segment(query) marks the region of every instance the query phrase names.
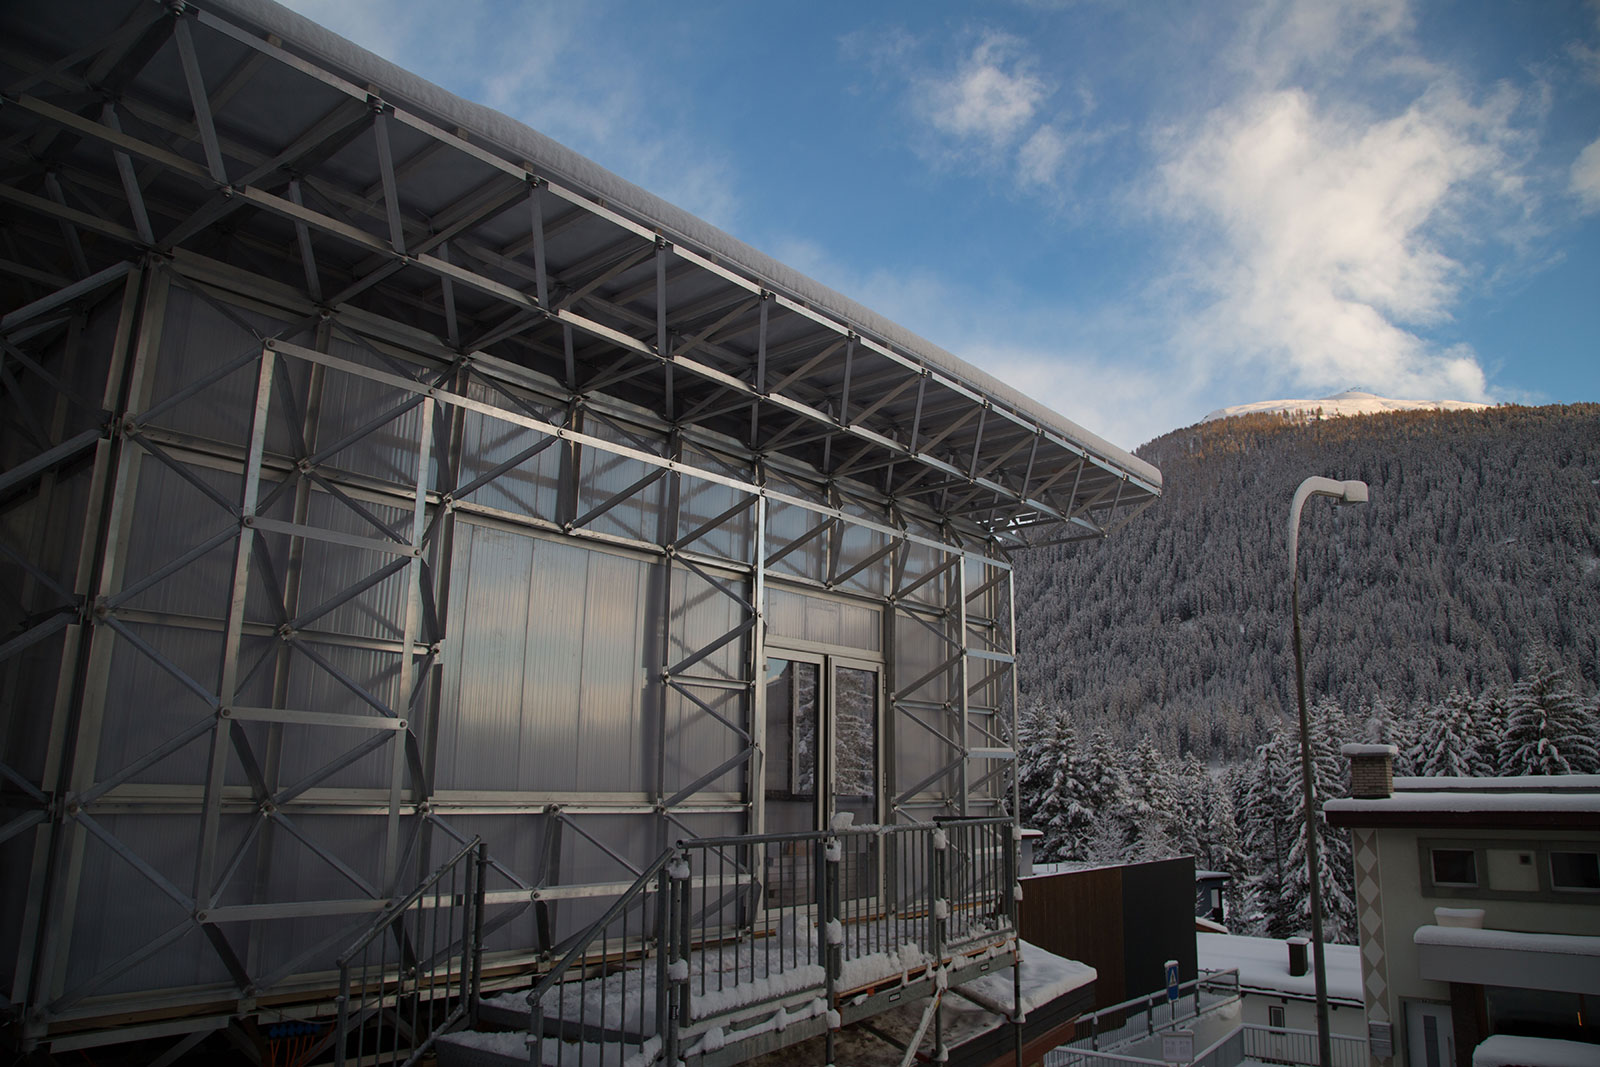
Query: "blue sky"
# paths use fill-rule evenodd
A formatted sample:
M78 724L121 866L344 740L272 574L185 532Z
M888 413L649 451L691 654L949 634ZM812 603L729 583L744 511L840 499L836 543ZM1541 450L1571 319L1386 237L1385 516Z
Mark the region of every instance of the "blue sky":
M1227 405L1361 388L1393 397L1545 403L1600 399L1600 0L1463 0L1459 2L1284 0L1245 4L1071 0L985 3L583 2L291 0L291 7L456 93L504 111L1019 387L1127 448Z

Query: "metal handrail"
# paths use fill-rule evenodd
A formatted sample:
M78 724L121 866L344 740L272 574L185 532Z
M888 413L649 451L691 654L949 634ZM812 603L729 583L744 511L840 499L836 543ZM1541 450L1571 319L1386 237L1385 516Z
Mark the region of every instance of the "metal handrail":
M804 993L825 995L830 1007L839 994L842 968L849 961L915 944L934 966L984 935L1009 936L1016 930L1015 855L1010 839L1012 819L997 817L924 824L873 826L680 840L650 863L604 913L575 936L566 952L528 992L530 1064L543 1064L550 1042L556 1064L621 1063L633 1056L675 1062L688 1025L710 1025L718 1015L737 1016ZM649 893L657 894L653 931L643 913L636 920L630 910ZM635 951L641 958L654 951L654 990L649 969L629 963ZM741 985L760 991L747 998L723 992ZM698 998L691 998L691 971L697 971ZM558 993L553 1019L545 1001ZM704 999L708 1011L694 1012L695 999ZM645 1006L654 993L654 1021ZM843 932L855 923L853 940ZM802 977L796 968L816 968Z
M357 1040L355 1063L376 1062L387 1052L391 1064L415 1065L438 1038L462 1022L473 1023L481 989L483 918L487 849L476 836L407 894L394 900L338 958L339 986L334 1054L336 1067L346 1065L352 1036ZM455 1002L442 1018L435 1018L434 1001ZM378 1020L371 1052L365 1047L369 1021ZM380 946L375 976L371 974L373 942ZM388 955L389 934L395 939L396 957L391 964ZM352 973L358 969L357 1000L352 1002ZM404 923L414 915L417 928L408 933ZM409 1024L400 1016L410 1006Z

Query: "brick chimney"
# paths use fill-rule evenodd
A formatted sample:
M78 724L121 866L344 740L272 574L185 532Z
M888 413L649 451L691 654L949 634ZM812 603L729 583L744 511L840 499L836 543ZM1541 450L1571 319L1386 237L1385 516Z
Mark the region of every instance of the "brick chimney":
M1351 766L1350 797L1358 799L1380 799L1390 797L1393 792L1393 761L1398 752L1396 746L1381 744L1346 744L1341 747L1341 754L1349 758Z

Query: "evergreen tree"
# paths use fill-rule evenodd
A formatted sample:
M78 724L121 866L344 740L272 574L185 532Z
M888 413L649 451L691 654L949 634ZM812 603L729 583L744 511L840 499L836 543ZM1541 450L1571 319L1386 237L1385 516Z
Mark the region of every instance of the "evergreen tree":
M1445 699L1429 708L1422 717L1418 734L1411 750L1411 762L1416 773L1427 777L1450 776L1485 776L1493 773L1493 765L1482 758L1479 741L1479 703L1453 688Z
M1588 773L1600 765L1592 716L1566 679L1565 672L1551 664L1543 647L1535 644L1528 653L1522 677L1513 687L1508 701L1506 730L1500 745L1500 771L1506 775L1534 775Z

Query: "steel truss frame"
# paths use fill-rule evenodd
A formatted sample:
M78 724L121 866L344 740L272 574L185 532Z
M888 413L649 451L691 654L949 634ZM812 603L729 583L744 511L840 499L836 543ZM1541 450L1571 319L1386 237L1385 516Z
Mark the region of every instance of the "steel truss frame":
M147 1001L95 994L198 928L232 977L232 1009L246 1012L263 995L306 984L305 971L426 869L436 850L468 840L451 820L459 814L539 812L547 821L541 866L520 872L496 861L490 932L534 906L541 956L563 947L554 913L562 901L620 893L642 860L609 846L588 821L617 813L655 817L659 839L699 836L685 818L719 812L760 828L763 722L764 599L769 584L868 602L935 634L949 651L934 670L896 690L886 744L910 722L941 737L950 757L920 783L892 789L901 818L1015 808L1003 791L983 791L990 774L968 785L967 759L997 756L961 743L970 707L960 694L995 689L992 678L967 681L971 660L999 657L1010 680L1010 629L967 609L1009 602L1009 567L931 538L852 513L848 485L804 496L737 475L765 462L690 426L668 430L653 442L643 414L570 392L492 359L404 349L345 327L342 315L278 310L279 336L256 336L207 375L157 397L151 387L169 294L178 289L237 321L249 299L216 287L234 275L158 264L115 271L49 321L58 329L79 330L89 304L118 302L126 382L108 381L100 428L47 447L3 476L4 491L46 493L50 477L89 451L101 510L85 524L77 591L0 649L0 663L63 634L53 753L37 779L6 765L30 806L4 825L5 838L36 831L34 958L19 961L15 993L33 1004L36 1031ZM438 715L440 656L448 636L449 545L460 520L493 522L657 560L665 587L659 686L739 739L737 753L694 778L635 797L447 795L434 790L427 729ZM61 980L85 848L108 848L184 914L159 936L75 984ZM120 767L97 767L98 730L107 711L106 678L118 649L143 656L201 701L207 712ZM142 574L128 574L126 549L142 468L150 464L192 486L198 507L216 511L217 531ZM393 621L397 700L335 664L325 649L359 641L316 624L384 582L404 586L403 611ZM319 900L223 901L253 851L261 882L273 835L344 876L352 895ZM692 482L733 488L741 499L710 519L685 522L667 502L655 543L590 530L594 521L664 481L671 502ZM180 814L194 819L194 869L185 887L108 828L103 815ZM161 417L239 374L253 381L245 440L208 442L163 428ZM514 515L472 497L548 448L564 450L565 487L554 516ZM139 608L140 598L166 584L182 585L197 562L218 551L232 556L227 609L211 620ZM372 816L383 842L381 879L367 878L307 830L301 816L333 812ZM394 397L354 431L324 443L307 415L341 376L383 385ZM670 584L686 581L737 606L738 624L706 643L678 648ZM411 412L409 481L383 483L340 467L336 460L381 434L392 449L397 421ZM357 549L375 558L372 571L311 598L299 583L309 545ZM266 973L255 965L277 922L349 915L350 924ZM164 652L150 627L212 628L223 640L215 686ZM469 479L463 420L469 411L515 429L528 444ZM310 774L285 782L275 772L288 728L355 739ZM647 466L648 474L584 507L583 450ZM335 709L289 706L286 683L295 663L328 674L349 697ZM564 884L559 865L564 839L583 842L620 868L615 882ZM203 786L139 786L174 755L203 742L209 749ZM387 751L387 788L380 794L337 784L344 769ZM731 521L755 521L740 558L704 550L704 538ZM782 543L767 537L765 515L775 503L810 515L808 528ZM826 546L816 578L772 573L784 559L816 542ZM1001 727L985 726L986 736L1009 737L1016 694L1002 684ZM739 647L737 676L702 669L714 652ZM867 571L884 572L887 596L845 592ZM852 556L843 545L848 528L871 531L882 544ZM274 676L268 703L242 698L251 678ZM230 498L201 476L219 470L236 476L239 496ZM897 623L886 624L886 668L895 678ZM330 352L332 339L361 344L365 362ZM56 578L30 562L39 589L66 595ZM947 680L951 697L927 702L909 696ZM246 608L264 588L271 619L253 619ZM919 550L945 559L916 576L911 558ZM226 816L249 819L242 835L224 831ZM49 371L8 340L12 359ZM742 776L737 792L714 788L732 773ZM267 447L275 425L289 450ZM968 590L968 571L992 575ZM32 316L33 337L54 335ZM282 339L309 332L312 345Z
M933 736L939 756L913 776L891 764L889 797L900 819L1015 811L1015 632L1008 550L1105 534L1156 499L1157 487L931 361L887 342L473 135L381 95L210 6L140 7L107 35L66 56L0 48L8 81L0 109L1 237L0 387L12 412L0 490L7 632L0 634L0 684L20 699L24 663L53 669L46 751L26 766L5 752L0 842L30 843L31 884L9 991L32 1039L129 1009L254 1011L264 996L301 995L312 1014L327 992L326 961L354 929L472 836L455 825L465 815L540 816L543 840L535 870L491 860L490 932L533 910L536 939L520 956L548 958L562 947L562 903L617 894L643 859L607 843L597 820L623 814L653 818L658 847L710 814L761 829L766 607L771 587L868 603L883 612L889 746L899 734ZM677 712L725 730L734 752L685 781L669 781L663 740L650 788L638 794L564 796L438 791L435 759L454 542L464 521L648 560L660 586L657 729L664 740ZM178 918L152 940L68 980L80 878L90 849L128 865ZM206 710L118 767L99 766L114 656L140 656ZM215 531L140 575L127 574L136 492L147 469L184 482ZM199 377L155 396L164 320L175 290L212 308L247 341ZM197 931L226 978L213 986L105 995L104 990ZM240 374L251 378L247 430L234 440L171 430L163 418ZM272 79L327 104L314 120L273 139L233 121L235 104ZM176 814L192 821L193 868L177 879L114 829L116 817ZM562 475L553 513L520 513L481 502L485 490L553 450ZM150 592L182 587L211 554L230 557L225 607L208 616L142 607ZM281 847L340 876L345 896L278 900L265 887L273 855ZM328 812L372 819L381 862L365 874L307 827ZM385 397L369 418L324 441L317 413L330 383L348 380ZM689 642L673 593L731 604L738 622L711 640ZM363 554L371 566L339 589L305 587L306 559L321 550ZM217 635L214 680L179 661L153 635L165 627ZM340 631L330 620L381 589L400 592L382 637ZM349 919L270 968L264 946L282 922ZM500 425L519 447L481 470L466 443L469 419ZM659 518L654 538L598 529L614 511L647 500ZM563 879L562 858L578 846L618 867L616 882ZM403 444L405 471L376 477L347 463L351 453ZM204 745L203 780L150 786L179 752ZM285 747L330 737L321 767L285 780ZM340 696L324 707L294 705L289 680L312 670ZM682 503L691 486L719 486L735 499L715 516L689 515ZM337 651L356 648L387 658L385 671L365 679L340 666ZM627 486L598 489L588 458L638 471ZM116 310L104 350L82 352L89 318ZM902 649L927 633L944 651L914 670ZM808 516L795 536L771 536L772 509ZM349 787L342 774L377 761L383 788ZM443 170L455 181L441 193L422 180ZM281 324L262 333L243 309Z

